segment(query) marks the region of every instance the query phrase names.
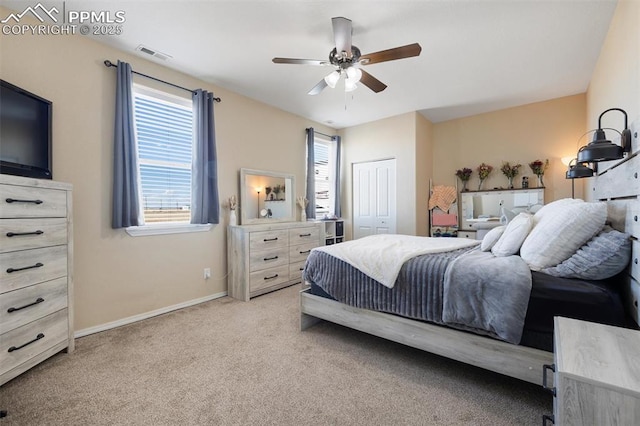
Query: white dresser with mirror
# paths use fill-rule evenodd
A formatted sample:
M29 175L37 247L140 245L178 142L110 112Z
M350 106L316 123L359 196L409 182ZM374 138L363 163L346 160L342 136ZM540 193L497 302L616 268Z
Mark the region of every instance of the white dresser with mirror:
M504 189L477 191L466 191L460 193L460 227L458 233L458 237L477 239L481 240L487 232L495 227L500 226L504 221L503 214L507 219L523 211L534 212L544 205L544 188Z
M232 297L246 302L253 297L301 282L303 269L307 256L313 248L323 245L324 234L323 224L319 222L296 222L296 213L295 178L290 174L249 169L240 169L240 211L241 225L227 227L228 294Z

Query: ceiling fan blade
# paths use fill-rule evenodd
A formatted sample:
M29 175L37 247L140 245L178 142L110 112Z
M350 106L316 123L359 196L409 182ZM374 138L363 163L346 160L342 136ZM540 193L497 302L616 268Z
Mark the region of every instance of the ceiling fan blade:
M272 61L277 64L291 64L314 65L321 65L319 66L327 65L331 65L329 61L323 60L304 59L288 58L283 58L275 57Z
M421 46L417 43L399 47L367 54L361 56L360 61L361 65L366 65L400 59L417 56L419 56L421 52Z
M386 89L387 87L386 85L377 79L367 72L361 69L362 74L360 82L369 88L376 93L378 93Z
M321 79L308 93L308 95L316 95L322 92L324 88L326 88L328 85L324 79Z
M342 51L347 52L347 56L350 58L352 55L352 21L346 18L342 17L333 17L332 21L335 43L336 50L339 55Z

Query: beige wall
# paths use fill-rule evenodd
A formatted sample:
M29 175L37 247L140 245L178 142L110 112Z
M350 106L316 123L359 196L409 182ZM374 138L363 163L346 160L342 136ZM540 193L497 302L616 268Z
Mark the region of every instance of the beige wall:
M634 0L620 0L618 4L591 80L587 94L587 129L595 129L598 125L598 116L605 110L615 107L623 109L628 113L629 125L636 120L640 126L640 25L640 1ZM624 119L623 114L616 112L609 112L603 116L602 123L603 127L611 127L619 130L623 129ZM608 138L613 138L617 135L611 131L607 131ZM582 183L588 188L591 180L585 179ZM634 149L640 149L635 141Z
M113 49L81 36L7 36L1 35L0 78L53 101L53 172L55 180L72 183L74 188L75 300L76 331L226 291L226 233L224 224L214 226L210 232L131 238L123 231L110 228L115 69L104 67L103 61L120 59L131 63L134 70L161 78L182 86L212 90L223 102L215 105L215 114L219 168L219 187L221 200L238 193L238 169L243 167L292 173L296 175L297 194L303 194L305 169L305 128L312 126L325 133L335 133L327 127L257 102L159 65ZM202 274L205 267L212 267L212 279L205 281ZM0 8L0 15L4 16L9 12Z
M416 114L416 147L415 151L416 187L416 214L415 235L424 236L429 236L428 213L429 183L433 173L433 166L436 160L433 155L433 125L430 121L420 114Z
M412 112L341 130L340 134L343 138L343 156L342 160L343 180L343 209L342 214L345 219L346 234L350 239L352 235L351 221L353 212L351 206L353 198L352 189L352 167L354 163L366 162L394 158L396 159L397 205L396 233L415 235L416 231L416 205L417 201L416 184L416 161L414 157L416 153L416 127L417 113Z
M507 179L499 170L503 161L522 164L521 172L514 181L516 187L521 187L521 176L529 175L531 186L535 185L535 178L527 164L537 159L549 159L550 165L544 176L546 202L571 196L571 181L565 179L566 166L561 163L561 157L575 155L578 141L584 132L586 120L585 112L586 96L582 94L497 111L433 124L433 176L435 184L456 185L455 170L468 167L474 170L469 186L469 190L476 190L478 183L477 166L484 162L495 168L482 188L507 187ZM582 197L582 190L576 185L576 197Z

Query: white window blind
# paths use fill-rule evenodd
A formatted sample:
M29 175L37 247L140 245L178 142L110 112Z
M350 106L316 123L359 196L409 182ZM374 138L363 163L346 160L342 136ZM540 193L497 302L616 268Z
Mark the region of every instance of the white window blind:
M171 222L190 222L191 190L192 139L192 107L190 101L138 86L134 86L134 102L139 164L140 168L141 202L146 223Z

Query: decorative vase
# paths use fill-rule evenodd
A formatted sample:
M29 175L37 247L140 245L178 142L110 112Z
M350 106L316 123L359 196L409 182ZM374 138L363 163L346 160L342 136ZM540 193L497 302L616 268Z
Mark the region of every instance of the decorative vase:
M462 190L460 191L464 192L467 192L468 190L468 180L462 180Z
M508 189L514 189L514 185L513 183L514 177L512 176L508 176Z
M237 224L237 220L236 211L234 210L230 210L229 221L229 225L232 226L236 226Z
M543 176L543 174L539 174L541 175L537 175L538 181L538 187L544 187Z
M301 209L301 220L302 222L306 222L307 218L305 209Z
M482 190L482 186L484 181L484 179L480 179L478 186L478 191L481 191Z

